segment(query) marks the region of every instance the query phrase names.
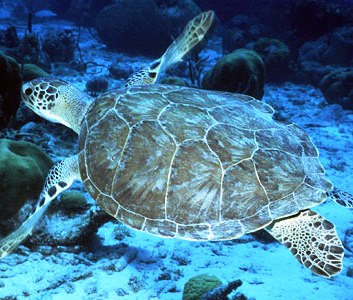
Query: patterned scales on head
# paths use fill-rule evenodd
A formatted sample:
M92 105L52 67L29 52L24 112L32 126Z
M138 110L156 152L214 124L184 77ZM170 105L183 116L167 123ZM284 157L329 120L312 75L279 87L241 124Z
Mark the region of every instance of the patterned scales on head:
M318 153L307 134L293 124L281 124L272 119L273 109L264 103L245 95L215 92L171 86L150 85L133 87L124 91L107 93L95 101L88 113L81 128L79 146L79 160L81 177L88 191L108 213L133 228L166 237L174 237L193 240L222 240L238 238L246 233L258 230L270 224L273 220L296 214L300 211L321 203L332 188L331 183L325 178L323 169L318 159Z

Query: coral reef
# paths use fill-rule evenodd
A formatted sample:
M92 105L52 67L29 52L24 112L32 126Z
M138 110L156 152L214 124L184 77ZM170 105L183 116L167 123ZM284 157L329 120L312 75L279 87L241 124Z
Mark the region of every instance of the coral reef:
M36 230L36 234L29 238L28 242L31 246L49 246L53 247L60 246L77 246L81 245L86 241L91 238L93 234L97 231L94 220L94 214L89 208L82 197L78 196L79 191L74 194L71 191L71 193L63 197L54 205L48 209L48 218L42 222L41 226Z
M127 68L127 67L120 66L119 64L112 64L109 68L109 74L115 79L124 79L126 80L134 71L132 67Z
M258 99L262 98L264 91L263 92L265 77L265 66L260 56L255 51L244 49L238 49L232 53L224 56L219 60L211 70L207 72L202 81L202 87L206 89L215 90L219 90L243 93L254 97Z
M38 66L34 64L24 64L22 69L21 72L22 78L24 82L29 81L36 78L41 77L46 77L50 76L48 73Z
M162 79L160 83L162 84L166 84L182 86L187 86L186 82L181 78L180 77L172 76L168 76L170 77L166 77Z
M205 294L201 297L201 300L219 300L228 299L228 295L237 289L238 287L242 285L242 281L238 279L239 280L231 281L230 283L224 284L219 285L221 286L216 287ZM237 295L233 298L231 299L236 300L246 300L247 298L242 293L241 295Z
M323 77L319 84L320 89L329 103L335 103L340 105L346 109L353 109L353 68L349 68L345 69L339 69L332 72Z
M43 186L45 177L52 164L50 158L34 144L28 142L16 141L5 139L0 139L0 189L1 193L0 204L0 216L1 220L8 219L15 215L27 200L37 198Z
M76 42L74 33L70 30L65 30L63 31L54 33L50 33L45 36L43 40L43 49L46 53L48 57L51 62L71 62L74 58L74 54Z
M323 65L330 65L347 66L353 63L353 27L342 27L333 31L329 34L324 35L319 38L315 40L304 43L299 49L299 58L301 62L310 61L315 61Z
M210 276L205 274L201 274L191 278L187 281L184 287L182 299L185 300L200 300L204 294L216 288L222 284L222 283L218 278L214 276Z
M228 53L233 51L239 48L245 48L248 43L252 41L256 40L265 35L266 29L256 18L245 15L237 15L230 20L227 24L227 28L222 36L222 46L223 52Z
M177 36L179 32L188 21L200 12L199 8L190 0L178 1L179 3L170 9L170 7L159 7L154 0L138 0L134 1L124 0L112 5L107 6L101 10L96 19L96 28L101 39L111 48L131 54L137 54L159 56L168 47L171 41L171 36Z
M10 26L5 30L0 30L0 45L4 46L8 48L13 48L18 46L20 42L17 32L17 30L15 26Z
M296 0L293 5L290 14L290 23L297 36L303 40L312 40L332 30L333 28L338 27L352 20L352 9L346 9L333 1L309 0Z
M21 39L18 51L17 52L15 58L21 63L30 63L39 64L42 58L42 51L40 43L39 38L36 34L32 33L28 33Z
M60 16L75 21L78 25L90 26L94 25L95 18L101 9L112 2L111 0L88 1L82 0L51 0L50 3L51 8Z
M96 77L98 78L94 78L86 82L86 90L90 95L95 96L96 96L106 91L108 87L108 81L104 78Z
M78 211L86 210L87 208L87 203L85 198L81 191L73 190L67 190L69 191L64 191L61 195L59 204L56 206L64 211L69 212L80 210Z
M254 43L251 48L259 54L262 58L265 64L266 68L266 79L269 81L284 81L289 78L290 68L290 64L291 56L289 48L282 41L275 39L265 38L261 38Z
M17 111L20 103L20 98L21 78L19 65L17 64L16 60L9 56L4 55L0 53L0 129L8 126L11 119L15 117Z

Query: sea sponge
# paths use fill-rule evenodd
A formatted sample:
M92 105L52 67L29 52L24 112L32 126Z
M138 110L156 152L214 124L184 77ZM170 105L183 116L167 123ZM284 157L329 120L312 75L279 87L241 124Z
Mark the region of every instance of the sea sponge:
M221 58L209 72L207 72L202 81L202 86L204 89L225 91L243 93L254 97L258 99L261 99L264 93L265 67L261 58L255 51L244 49L238 49L233 52Z
M286 44L281 41L276 39L266 38L261 38L253 44L251 48L259 54L262 58L265 64L266 68L266 73L268 81L282 81L287 79L290 73L291 55L290 50Z
M0 139L0 191L1 195L0 200L0 217L2 220L11 218L12 216L16 214L26 201L32 198L37 198L42 189L46 175L52 165L50 158L34 144L27 142L19 141L15 141L7 139Z
M184 287L183 293L182 300L200 300L203 295L221 285L222 283L218 278L214 276L210 276L205 274L201 274L191 278L187 281Z
M20 69L18 64L15 59L9 56L4 55L0 53L0 129L7 126L11 118L15 116L20 104L20 98L21 80Z
M332 72L323 77L319 84L320 89L329 103L333 103L341 105L344 109L353 109L353 68L340 68Z

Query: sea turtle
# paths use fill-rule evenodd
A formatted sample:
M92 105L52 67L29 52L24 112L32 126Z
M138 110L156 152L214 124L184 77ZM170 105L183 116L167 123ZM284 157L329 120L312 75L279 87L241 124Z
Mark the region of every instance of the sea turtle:
M235 239L241 236L264 228L291 251L302 264L320 276L330 277L341 272L344 249L333 224L309 208L322 203L329 194L346 206L353 204L351 195L332 191L332 185L324 175L324 170L318 159L318 151L306 133L295 125L277 122L272 118L274 111L270 106L247 95L201 90L192 88L163 85L134 85L135 80L130 80L127 88L110 91L94 100L65 81L57 79L37 79L23 85L22 95L24 103L43 118L66 125L79 134L78 154L57 163L49 172L35 211L21 227L0 242L0 257L6 256L29 234L52 200L62 191L68 188L75 179L82 180L87 190L104 210L131 228L164 237L201 241L214 241ZM149 73L145 71L135 78L149 77Z

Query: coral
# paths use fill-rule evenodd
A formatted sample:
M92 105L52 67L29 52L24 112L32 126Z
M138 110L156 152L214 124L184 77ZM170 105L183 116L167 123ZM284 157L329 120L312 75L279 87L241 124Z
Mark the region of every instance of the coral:
M50 76L48 73L38 66L34 64L24 64L21 73L23 81L29 81L39 77L46 77Z
M5 30L0 30L0 45L2 45L9 48L13 48L18 46L20 42L17 32L17 30L15 26L10 26Z
M124 79L126 80L134 71L132 67L127 67L117 64L112 64L109 68L109 74L115 79L120 79L118 80Z
M227 24L227 28L224 32L222 38L222 48L224 53L228 53L240 48L244 48L249 42L257 39L265 35L266 29L263 25L259 23L258 19L244 15L235 15Z
M239 49L225 56L220 59L211 70L207 72L202 81L202 87L206 89L227 91L243 93L254 97L258 99L262 98L264 91L263 92L265 77L265 66L260 56L255 51L243 49Z
M76 22L76 24L91 27L94 25L95 18L101 9L112 2L111 0L97 0L93 1L79 0L51 0L49 5L53 11L63 18L72 20Z
M329 103L335 103L340 105L346 109L353 109L353 68L347 68L345 69L339 69L330 73L323 77L319 84L320 89Z
M54 33L50 33L45 36L43 40L43 48L44 52L48 55L50 62L69 62L74 59L74 55L75 47L76 43L75 36L71 30L63 30L65 31Z
M16 60L11 57L4 55L0 53L0 129L6 127L12 117L15 117L17 111L20 103L20 98L21 78L19 65L17 64Z
M323 65L331 65L348 66L353 63L353 27L342 27L333 31L329 34L322 36L316 40L307 42L302 45L299 49L299 57L301 62L312 61L318 62Z
M101 10L96 19L96 28L99 35L103 42L113 49L132 54L148 55L159 56L168 47L171 42L171 36L178 36L179 32L188 21L200 12L199 8L190 0L186 0L178 1L178 5L174 7L159 7L154 0L137 0L135 1L123 0L111 5L107 6Z
M43 186L45 178L52 164L50 158L36 146L32 143L5 139L0 139L0 189L1 193L0 202L0 216L1 220L7 219L16 214L26 201L32 198L37 198Z
M187 86L186 82L181 78L180 77L172 76L170 77L166 77L162 79L160 83L163 84L167 84L181 86Z
M70 190L68 191L64 191L61 195L60 200L57 205L59 207L64 211L70 212L75 211L86 210L87 208L87 202L82 192L80 192L76 190Z
M298 79L297 81L303 83L317 86L322 78L330 73L335 71L338 67L345 67L352 66L353 62L353 27L341 27L334 30L316 40L304 43L299 49L299 71L296 75Z
M183 293L182 300L200 300L204 294L205 294L221 285L222 283L218 278L214 276L210 276L205 274L201 274L191 278L187 281L184 287Z
M224 299L228 299L228 295L234 291L240 286L242 285L242 281L238 279L239 280L232 281L226 284L224 284L220 285L209 291L201 297L201 300L207 300ZM247 299L245 295L241 294L240 295L236 295L237 298L231 298L234 299Z
M313 40L337 27L345 24L352 20L352 8L348 9L350 7L343 7L342 4L332 3L335 1L309 0L295 0L293 3L289 18L291 25L297 36L303 40Z
M282 81L287 79L290 71L291 55L289 48L282 42L280 40L268 38L261 38L254 43L251 48L259 54L262 58L265 64L266 68L266 76L269 81Z
M20 42L19 50L17 55L16 56L16 57L20 63L31 63L38 64L40 61L42 53L41 46L39 40L39 39L36 34L31 33L29 33L24 36Z

